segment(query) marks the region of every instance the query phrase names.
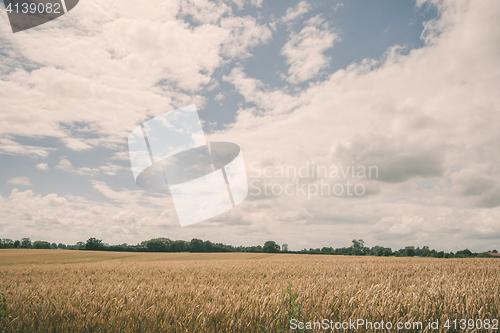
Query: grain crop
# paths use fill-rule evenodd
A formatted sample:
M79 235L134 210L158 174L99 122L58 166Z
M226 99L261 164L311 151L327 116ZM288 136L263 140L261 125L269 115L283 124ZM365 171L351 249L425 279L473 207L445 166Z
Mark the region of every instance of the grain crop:
M442 327L446 319L498 319L500 306L500 261L493 259L461 259L354 257L313 255L259 254L100 254L83 251L65 251L45 250L50 259L20 264L5 258L0 266L0 332L298 332L290 329L290 319L305 322L326 319L336 322L363 319L375 322L419 322L440 321L439 330L403 330L412 331L455 332ZM390 330L359 329L358 331L381 332ZM80 256L57 261L57 256L70 256ZM45 253L24 251L25 255ZM0 251L0 258L6 254ZM466 329L459 332L474 331Z

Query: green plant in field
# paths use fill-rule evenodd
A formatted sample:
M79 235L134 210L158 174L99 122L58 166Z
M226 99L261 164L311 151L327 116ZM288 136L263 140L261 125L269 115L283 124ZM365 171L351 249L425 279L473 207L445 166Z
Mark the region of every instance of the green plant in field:
M7 304L5 294L2 292L0 292L0 318L5 317L7 317L10 313L10 309Z
M298 297L298 293L292 293L292 286L291 282L288 282L286 292L282 292L282 296L284 305L282 312L279 317L278 324L278 332L283 332L288 331L289 324L291 319L296 319L303 322L302 308L303 310L302 304L297 301ZM299 328L298 332L303 332L305 331Z

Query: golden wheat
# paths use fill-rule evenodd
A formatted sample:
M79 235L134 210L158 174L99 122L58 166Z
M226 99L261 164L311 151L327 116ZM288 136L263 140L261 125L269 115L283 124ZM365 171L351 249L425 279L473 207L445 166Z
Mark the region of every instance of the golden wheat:
M362 318L373 321L407 322L454 319L488 319L499 318L500 300L500 261L492 259L456 259L349 257L303 255L217 254L210 255L182 254L140 254L100 255L100 260L113 259L112 261L33 265L0 265L0 292L5 293L5 304L0 323L0 332L267 332L290 331L290 319L313 321L325 318L336 321ZM439 331L446 331L441 323Z

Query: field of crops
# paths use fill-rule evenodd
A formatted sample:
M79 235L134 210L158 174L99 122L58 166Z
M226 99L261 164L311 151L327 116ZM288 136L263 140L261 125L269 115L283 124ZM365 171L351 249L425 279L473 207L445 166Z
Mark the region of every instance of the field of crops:
M327 319L337 323L360 319L376 322L423 322L425 331L447 331L442 325L448 319L482 319L481 323L500 317L500 261L495 259L457 259L354 257L273 254L150 254L44 250L0 250L0 332L258 332L301 331L290 329L290 319L305 323ZM429 320L439 320L439 330L430 330L425 328ZM361 328L360 332L375 331ZM468 328L460 332L474 331Z

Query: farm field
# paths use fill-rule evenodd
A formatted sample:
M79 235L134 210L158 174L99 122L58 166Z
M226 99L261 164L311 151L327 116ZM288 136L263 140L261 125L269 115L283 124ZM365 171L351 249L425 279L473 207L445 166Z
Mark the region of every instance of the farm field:
M26 249L22 250L16 249L0 249L0 267L4 265L23 265L30 264L34 265L45 264L63 264L74 263L97 262L132 262L163 261L224 260L240 259L245 260L259 259L272 257L274 255L254 253L165 253L125 252L89 251L67 250L48 250Z
M423 322L424 329L408 329L399 331L460 332L487 331L476 327L462 330L443 327L447 319L479 319L482 325L500 317L500 261L493 259L460 259L357 257L281 254L232 253L208 254L168 253L130 253L48 250L0 250L0 332L291 332L301 331L290 329L290 319L306 323L326 319L336 322L363 320L374 322L409 323ZM429 321L439 320L439 329L425 329ZM359 328L359 332L388 331ZM317 329L311 331L331 331Z

